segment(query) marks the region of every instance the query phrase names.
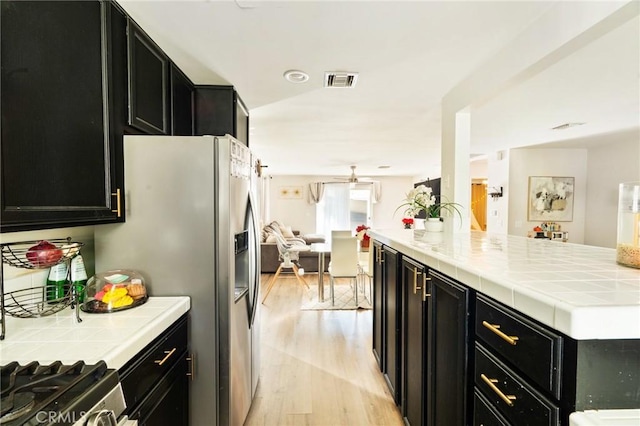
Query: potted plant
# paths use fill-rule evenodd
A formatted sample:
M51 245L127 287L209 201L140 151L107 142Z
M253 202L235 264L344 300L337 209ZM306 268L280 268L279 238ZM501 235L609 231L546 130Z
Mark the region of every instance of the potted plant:
M458 203L437 201L436 197L432 192L432 188L423 185L419 185L407 193L404 202L396 210L406 207L404 215L414 217L424 210L428 219L425 223L425 229L428 231L442 231L442 226L441 217L442 211L447 211L452 214L455 212L462 218L460 210L462 206Z

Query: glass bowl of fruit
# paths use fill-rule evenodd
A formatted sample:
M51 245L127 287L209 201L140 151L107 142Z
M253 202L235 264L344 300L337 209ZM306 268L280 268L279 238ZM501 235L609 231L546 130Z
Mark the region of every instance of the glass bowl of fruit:
M140 305L146 302L148 298L144 279L138 271L122 269L124 270L114 270L98 273L89 279L86 286L85 300L80 307L82 311L90 313L106 313L115 312L132 308Z

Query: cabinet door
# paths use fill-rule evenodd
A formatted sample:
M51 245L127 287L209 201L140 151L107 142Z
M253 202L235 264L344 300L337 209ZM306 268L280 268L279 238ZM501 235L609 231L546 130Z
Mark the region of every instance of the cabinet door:
M169 59L155 43L129 18L127 27L128 49L129 107L129 124L149 134L169 134L168 123L168 85Z
M469 289L434 271L429 272L431 288L429 326L431 334L428 347L430 369L432 376L430 383L432 397L428 400L430 404L429 425L465 426L469 422L468 409L471 405L468 375L468 363L470 342L469 329Z
M115 191L113 141L106 118L109 101L108 75L111 59L107 53L109 41L105 27L105 9L108 3L67 1L46 2L38 1L1 1L1 80L1 172L2 176L0 229L4 232L101 223L117 220Z
M248 110L236 92L235 95L235 120L236 124L235 129L235 136L238 140L242 142L247 146L249 146L249 114Z
M235 117L234 90L232 86L196 86L195 91L195 135L208 135L221 136L227 134L236 137Z
M382 257L382 245L374 241L372 245L374 263L373 268L373 332L372 340L374 356L381 370L384 370L383 362L384 354L383 346L384 332L383 324L384 318L384 301L386 296L384 290L382 271L383 260Z
M189 382L186 357L186 352L181 354L181 358L171 369L167 374L154 388L133 414L132 419L137 419L140 425L157 426L164 426L189 425Z
M172 63L171 66L171 111L172 135L188 136L193 135L193 95L194 87L190 80L184 75L176 65Z
M384 349L385 358L384 365L384 375L396 403L400 404L401 399L400 384L400 366L401 361L400 354L401 296L399 289L399 255L397 251L386 246L383 251L384 271L384 285L386 293L385 319L384 332L385 336Z
M405 423L414 426L424 424L425 411L427 408L425 402L427 397L425 383L427 370L426 366L427 310L428 305L426 301L428 296L426 275L427 271L424 266L405 257L402 261L403 321L402 333L403 349L403 402L402 406Z

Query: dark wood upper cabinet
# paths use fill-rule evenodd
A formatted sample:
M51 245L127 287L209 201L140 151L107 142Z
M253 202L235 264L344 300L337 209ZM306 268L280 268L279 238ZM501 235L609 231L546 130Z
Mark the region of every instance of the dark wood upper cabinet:
M170 134L169 123L169 104L168 100L169 88L169 59L163 52L130 17L127 24L128 47L129 108L129 124L149 134Z
M218 136L228 134L233 136L240 141L249 147L249 114L246 107L237 93L232 86L223 86L210 85L206 86L196 86L194 99L195 119L195 135L211 135Z
M171 65L171 121L172 135L188 136L193 135L193 97L194 87L192 83L188 78L173 62Z
M113 156L114 142L109 123L109 69L112 61L107 53L110 41L110 32L107 25L108 3L67 1L46 2L38 1L1 1L0 5L1 25L1 141L1 206L0 229L4 232L117 221L117 187L113 174Z

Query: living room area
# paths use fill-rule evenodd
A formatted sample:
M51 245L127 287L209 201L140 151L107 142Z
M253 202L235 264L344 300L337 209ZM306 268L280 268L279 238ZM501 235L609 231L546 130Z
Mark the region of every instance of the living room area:
M639 134L637 128L624 132L595 137L580 143L567 142L562 146L550 147L542 145L501 151L470 161L469 174L470 186L477 181L485 181L487 189L498 188L502 189L502 196L494 198L486 195L486 233L525 236L541 222L529 219L527 212L527 197L530 176L569 176L575 179L572 221L562 222L562 230L570 233L568 242L603 247L615 248L618 187L621 182L637 180L639 170L640 146L638 142ZM263 225L276 220L298 231L303 235L325 233L318 228L317 205L309 199L309 185L318 182L336 182L335 176L303 175L274 175L264 177L262 201ZM402 203L407 193L416 183L441 177L424 175L420 176L377 176L379 194L377 202L372 202L370 213L363 224L376 229L399 229L403 227L403 211L397 209ZM473 199L462 205L462 216L468 218L472 209ZM350 224L355 234L355 224Z

